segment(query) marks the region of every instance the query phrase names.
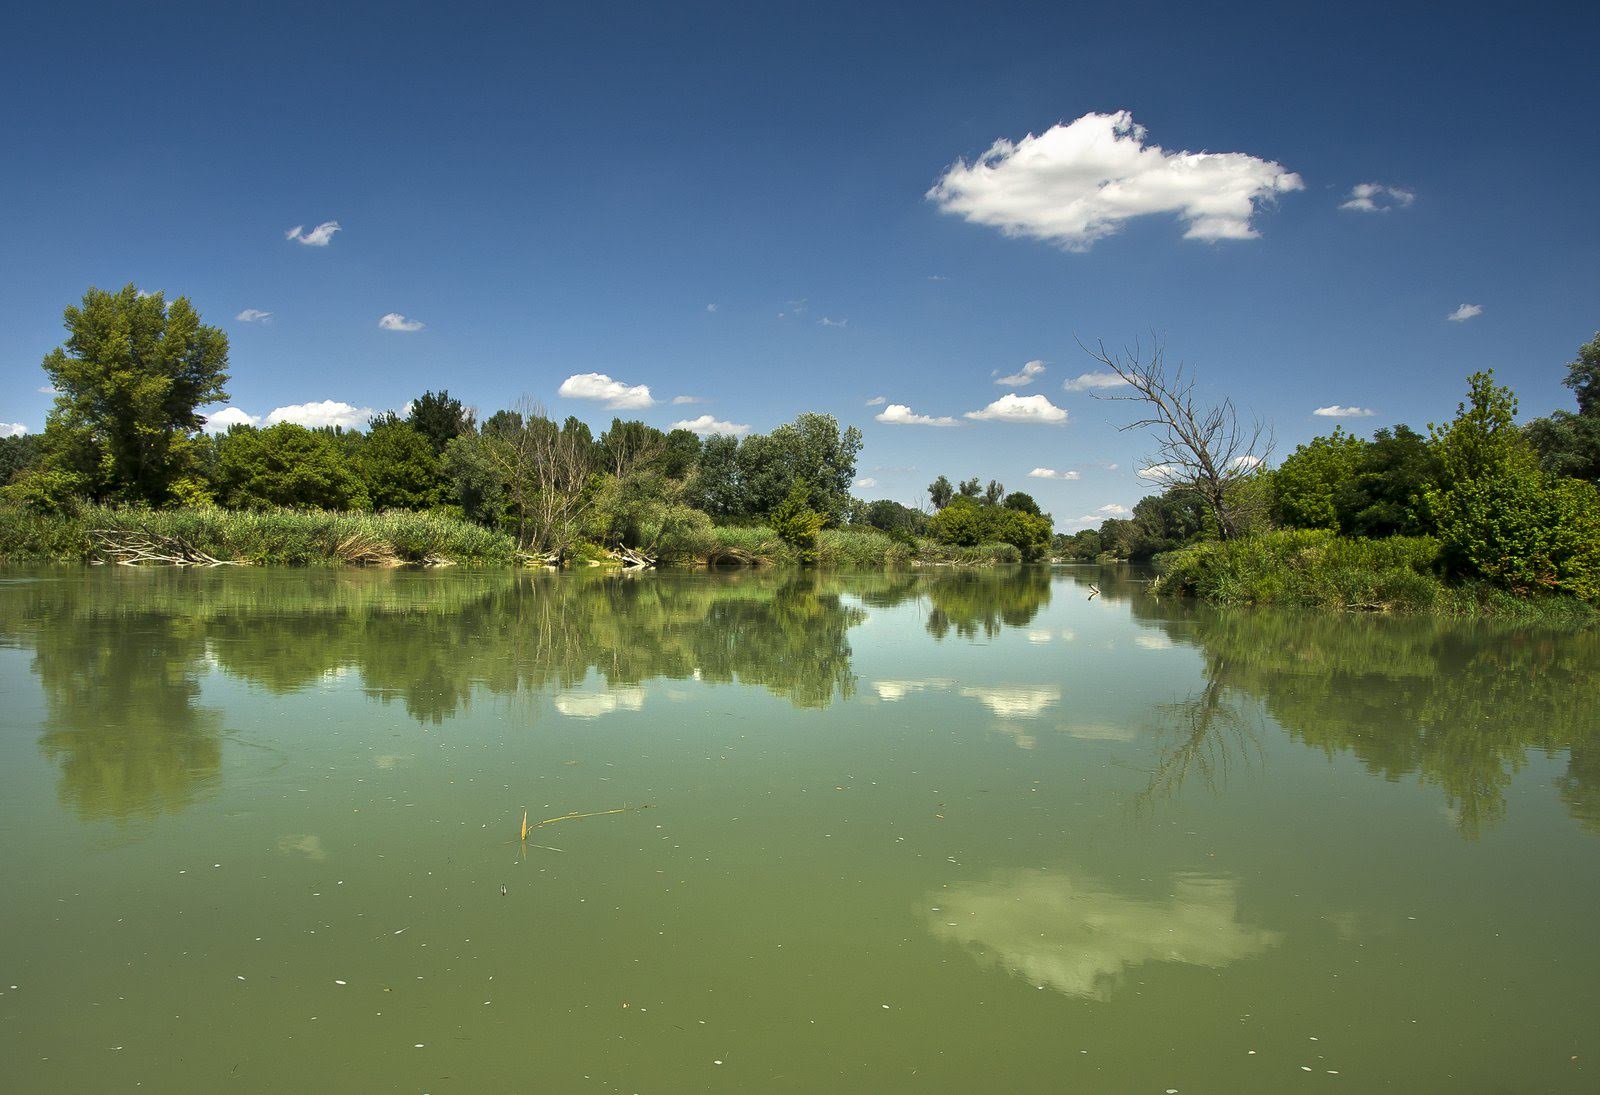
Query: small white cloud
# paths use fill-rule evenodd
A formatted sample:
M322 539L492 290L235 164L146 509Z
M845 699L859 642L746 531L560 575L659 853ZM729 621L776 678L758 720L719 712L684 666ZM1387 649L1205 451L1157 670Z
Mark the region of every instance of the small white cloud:
M1031 360L1022 366L1018 373L1010 375L997 377L994 383L1014 387L1025 386L1032 383L1032 381L1047 370L1042 360Z
M1028 477L1033 478L1069 481L1079 480L1081 477L1079 472L1075 470L1060 471L1043 467L1037 467L1028 472Z
M690 420L685 420L672 423L670 429L685 429L702 436L720 435L735 436L742 436L748 432L750 428L748 424L738 424L713 418L709 413Z
M41 385L36 390L39 394L52 395L60 394L60 390L50 385Z
M357 429L365 425L375 412L371 407L358 407L342 401L325 400L275 408L266 417L264 424L270 426L282 422L291 422L312 428L329 427L339 427L347 429Z
M945 281L949 280L947 276L941 275L928 275L926 280L933 281Z
M414 332L423 329L425 325L422 321L409 320L401 314L396 312L391 312L382 316L378 322L378 326L384 330L400 332Z
M978 411L966 412L965 417L972 420L1024 423L1062 424L1068 420L1068 411L1053 405L1045 395L1020 396L1011 392Z
M677 395L671 401L671 405L687 405L704 403L706 400L702 397L687 395Z
M1262 457L1251 454L1243 454L1233 458L1229 463L1229 467L1234 469L1257 468L1263 466L1265 462Z
M570 376L559 386L558 395L567 398L600 401L609 409L641 409L653 406L655 402L647 385L627 385L601 373L585 373Z
M869 407L879 406L883 405L887 402L886 397L879 395L871 398L866 401L865 405Z
M1181 469L1175 464L1153 464L1138 469L1136 475L1151 482L1166 485L1176 482L1181 475Z
M863 477L855 480L854 486L859 489L870 489L878 486L878 479L871 477Z
M20 437L29 433L28 429L25 424L0 422L0 437Z
M205 416L203 428L206 433L222 433L236 425L244 425L255 426L260 424L261 420L259 416L249 414L240 408L229 406L212 414Z
M1446 317L1449 321L1462 322L1481 315L1484 310L1481 305L1464 303Z
M557 710L565 716L579 718L594 718L621 710L626 711L640 711L644 704L644 691L637 687L626 687L606 692L588 692L570 691L559 694L553 701Z
M1155 214L1176 214L1188 224L1184 237L1208 241L1256 238L1251 222L1259 204L1304 187L1300 177L1279 164L1242 153L1172 152L1145 142L1146 130L1123 111L1111 114L1089 114L1014 143L1002 137L972 164L958 160L926 195L942 209L972 222L999 228L1005 235L1040 238L1068 250L1082 251L1115 232L1130 218Z
M826 316L818 320L819 325L826 327L837 327L841 328L847 326L849 321L848 319L840 319L836 320Z
M1130 509L1119 504L1113 503L1101 506L1095 512L1103 517L1118 517L1127 515L1131 513Z
M236 315L236 321L248 323L265 323L270 319L273 313L253 308L246 308Z
M1363 183L1353 187L1347 200L1340 205L1339 209L1370 213L1386 212L1410 206L1415 200L1415 194L1408 189L1377 183Z
M713 302L706 305L706 311L709 313L717 313L719 306L717 303Z
M1063 384L1064 390L1075 392L1081 391L1107 389L1126 385L1127 381L1113 372L1091 372L1081 374L1075 378L1067 380Z
M342 230L338 221L324 221L307 232L303 230L303 226L297 225L286 232L286 239L306 246L325 247L329 245L334 234Z
M1036 718L1044 711L1056 705L1061 700L1061 690L1056 687L1030 687L1003 686L986 688L978 687L962 687L959 695L979 700L1000 718Z
M1343 406L1336 404L1317 408L1312 412L1315 416L1337 418L1348 418L1371 417L1375 414L1374 410L1357 406Z
M876 421L887 424L918 425L945 427L958 426L956 418L946 416L936 417L914 413L908 405L889 404L878 414L874 416Z

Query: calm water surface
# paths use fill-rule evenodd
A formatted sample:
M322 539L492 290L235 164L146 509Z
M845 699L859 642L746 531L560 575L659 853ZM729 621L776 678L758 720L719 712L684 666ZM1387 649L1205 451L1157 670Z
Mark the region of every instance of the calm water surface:
M499 573L0 571L0 1063L6 1091L483 1091L1594 1092L1600 1085L1600 638L1432 621L1214 612L1152 599L1132 576L1090 568L891 576L665 575L628 580Z

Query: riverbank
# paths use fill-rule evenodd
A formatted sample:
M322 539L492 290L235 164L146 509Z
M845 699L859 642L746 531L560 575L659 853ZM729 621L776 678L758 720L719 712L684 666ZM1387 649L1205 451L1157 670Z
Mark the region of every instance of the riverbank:
M68 515L45 515L15 506L0 507L0 562L104 563L130 558L156 563L177 561L272 566L425 566L429 565L512 566L528 562L511 536L445 514L401 511L379 514L305 510L232 511L215 508L155 510L85 505ZM877 569L929 565L989 566L1021 562L1020 552L1010 544L944 545L931 540L894 537L873 529L824 530L817 539L816 565L831 569ZM662 555L660 565L679 567L718 565L784 566L800 564L800 550L767 528L716 527L693 544ZM582 543L571 552L571 566L622 565L603 548Z
M1153 562L1158 574L1154 591L1191 596L1218 606L1277 606L1339 611L1411 613L1459 618L1488 617L1505 620L1587 626L1600 623L1600 607L1571 597L1516 593L1480 582L1454 583L1440 575L1438 542L1430 537L1350 538L1323 531L1286 530L1225 542L1206 542L1157 556Z

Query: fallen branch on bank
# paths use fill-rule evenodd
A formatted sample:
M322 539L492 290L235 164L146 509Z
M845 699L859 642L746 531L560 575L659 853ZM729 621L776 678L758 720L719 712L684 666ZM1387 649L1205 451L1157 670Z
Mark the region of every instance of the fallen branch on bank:
M93 544L93 550L109 561L126 566L144 566L149 565L210 567L249 564L243 561L219 559L199 549L181 537L156 534L133 530L97 529L88 532Z

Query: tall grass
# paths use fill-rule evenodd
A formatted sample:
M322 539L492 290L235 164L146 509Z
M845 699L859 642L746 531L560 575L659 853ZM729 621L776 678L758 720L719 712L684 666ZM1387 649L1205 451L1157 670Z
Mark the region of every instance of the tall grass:
M1320 530L1282 530L1221 543L1209 541L1155 557L1158 576L1155 591L1191 595L1221 606L1272 605L1321 609L1420 612L1467 617L1482 616L1561 623L1583 622L1597 617L1596 608L1569 598L1525 598L1478 584L1452 585L1438 575L1439 543L1429 537L1351 538Z
M70 516L42 516L18 507L0 507L0 558L91 562L97 555L91 532L108 531L178 539L217 559L264 565L465 563L478 565L509 564L515 559L515 545L508 536L447 515L401 511L379 514L289 510L231 511L212 508L157 510L87 505Z

